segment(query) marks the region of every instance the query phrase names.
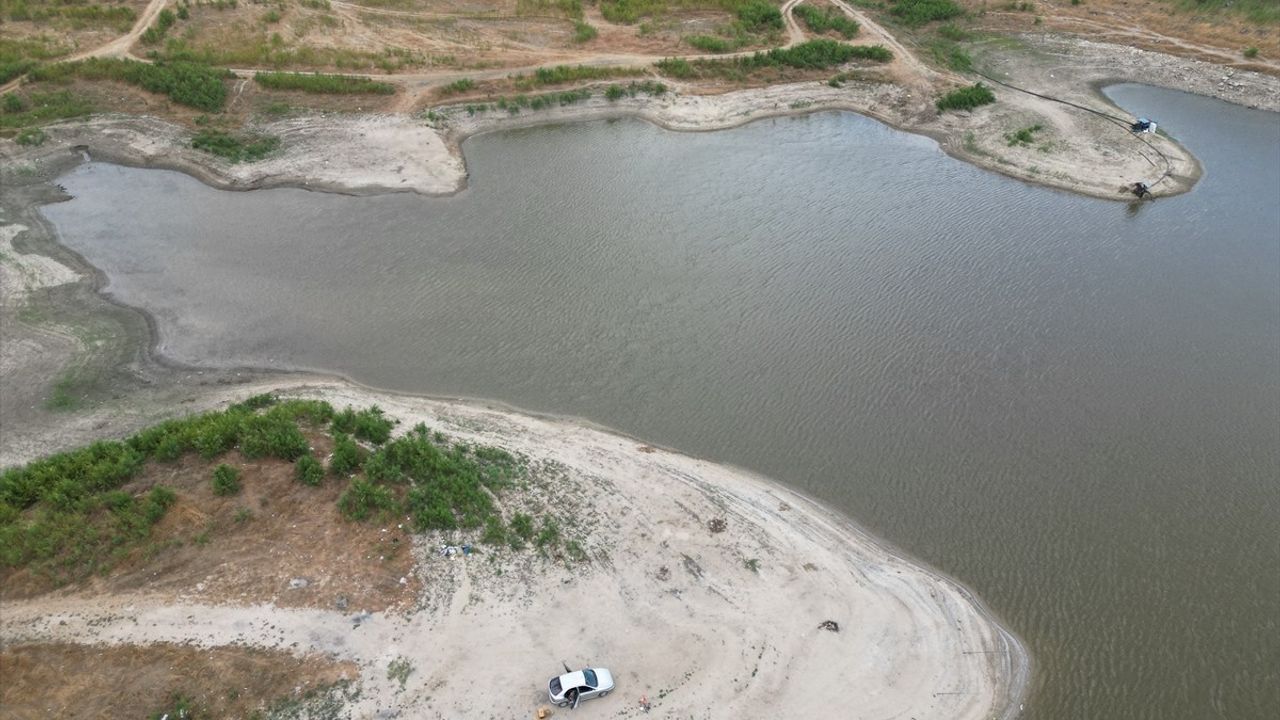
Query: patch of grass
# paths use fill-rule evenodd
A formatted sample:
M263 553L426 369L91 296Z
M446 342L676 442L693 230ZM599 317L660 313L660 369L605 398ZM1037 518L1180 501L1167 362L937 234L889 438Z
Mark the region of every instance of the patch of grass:
M149 720L160 720L193 719L203 716L193 699L180 693L175 693L161 710L152 713L147 716Z
M307 454L299 457L295 465L295 473L296 479L304 485L315 486L319 486L323 482L325 475L325 470L323 464L312 455Z
M971 56L955 42L946 39L938 38L929 43L928 48L934 60L940 64L958 72L971 72L973 68L973 61Z
M364 470L367 479L381 485L402 485L407 487L404 505L416 531L481 527L496 511L493 501L493 491L508 483L515 470L515 460L495 460L488 456L477 455L466 445L442 446L432 440L425 426L420 425L405 435L390 441L366 460Z
M954 42L962 42L971 40L975 37L974 33L965 30L953 23L947 23L939 26L936 30L937 35L942 38Z
M339 476L345 476L355 472L360 468L364 461L365 452L350 436L340 433L334 433L335 442L332 457L329 464L329 469L332 474Z
M520 16L545 16L549 15L566 17L580 20L583 16L582 0L516 0L516 14Z
M1242 53L1243 57L1247 59L1252 59L1257 57L1259 53L1259 49L1255 46L1251 46L1244 49Z
M74 79L119 81L134 85L148 91L166 95L176 103L211 112L221 111L226 99L226 88L223 81L230 73L226 70L192 62L158 62L150 64L132 60L109 58L91 58L86 60L43 65L32 70L29 77L34 82L67 83Z
M1042 125L1036 123L1036 125L1025 127L1011 133L1005 135L1008 146L1012 147L1017 146L1030 146L1035 140L1034 135L1043 129Z
M149 52L148 57L169 62L190 62L216 66L251 66L281 69L292 67L332 67L345 71L368 71L376 68L388 72L396 72L408 67L415 67L427 64L428 58L420 53L406 48L390 47L376 52L343 48L288 44L280 32L258 37L249 37L238 42L221 44L206 43L202 44L186 38L168 38L162 49Z
M365 440L375 444L381 444L387 441L394 426L394 421L386 417L381 408L374 406L365 410L357 411L349 407L335 414L330 427L333 432L353 435L357 438Z
M654 65L665 75L681 79L717 77L743 77L753 72L770 68L821 69L840 65L854 59L868 59L880 62L886 62L892 59L892 53L883 46L854 46L824 38L807 41L789 48L776 48L767 52L758 52L748 56L726 59L701 59L690 62L681 58L664 59Z
M707 35L694 35L683 38L684 42L695 48L705 52L716 53L724 53L731 52L738 49L739 45L736 41L720 37Z
M233 521L237 524L243 524L252 519L253 515L252 511L248 508L243 507L238 509L233 517Z
M271 136L253 136L234 134L214 129L204 129L194 136L191 144L193 148L215 155L233 163L258 161L277 149L281 143L278 138Z
M919 26L931 22L956 18L965 14L965 9L952 0L894 0L889 13L908 26Z
M11 568L28 567L36 574L50 579L59 585L110 569L135 549L144 545L153 527L165 514L177 498L171 489L157 485L148 494L135 496L116 489L72 497L65 492L65 485L70 479L64 478L64 490L56 490L25 514L12 504L0 500L0 567Z
M744 559L744 566L749 570L754 573L758 574L759 570L759 560L756 558L751 558L749 559Z
M47 138L46 132L38 128L29 128L22 130L14 139L19 145L28 146L38 146L43 144ZM63 409L71 406L75 403L69 401L67 391L61 381L54 386L54 393L49 403L52 409Z
M631 68L601 67L580 65L573 66L562 65L549 68L538 68L531 76L515 75L514 79L518 88L565 84L641 74L642 70Z
M399 510L400 505L395 496L389 488L375 484L364 478L358 477L353 480L339 498L338 505L343 516L352 521L363 521L377 517L387 517Z
M825 12L821 11L814 7L801 4L793 8L793 14L799 17L812 32L823 33L834 31L840 34L844 39L852 39L861 29L858 23L833 7L828 6Z
M240 477L241 473L237 468L224 463L215 467L212 478L213 493L217 496L227 496L239 493L241 489Z
M265 88L276 90L298 90L315 94L367 94L390 95L395 93L395 87L389 83L376 81L366 77L333 74L272 72L256 72L254 78L256 83Z
M1280 4L1273 0L1163 0L1174 5L1178 10L1199 15L1234 14L1242 17L1253 24L1270 25L1280 24Z
M511 533L522 540L529 541L533 539L535 531L532 516L527 514L518 512L513 515L509 524Z
M452 82L444 86L440 90L441 94L446 96L451 95L464 93L474 89L476 85L475 81L469 78L463 78Z
M177 17L173 11L168 9L163 9L157 16L155 21L147 30L143 32L140 38L143 44L152 45L158 44L164 38L168 31L177 22Z
M94 109L91 103L80 95L65 91L31 92L22 99L23 109L17 112L7 110L0 114L0 129L13 129L43 125L60 120L86 116L92 113ZM20 97L15 93L6 97Z
M996 102L992 90L980 82L974 85L952 91L941 97L935 104L940 112L951 110L970 110L980 106Z
M387 678L398 683L401 690L403 690L410 675L414 670L412 664L407 658L401 657L397 657L388 664L387 674Z
M580 20L575 20L574 25L573 42L580 44L588 42L594 39L598 36L598 30L593 26Z

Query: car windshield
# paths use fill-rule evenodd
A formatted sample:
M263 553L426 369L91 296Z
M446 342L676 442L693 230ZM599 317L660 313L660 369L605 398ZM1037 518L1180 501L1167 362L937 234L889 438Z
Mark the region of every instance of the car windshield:
M596 673L590 669L585 669L583 672L585 679L588 685L593 688L598 686L598 683Z
M559 695L562 687L559 677L551 679L550 684L550 690L553 695Z

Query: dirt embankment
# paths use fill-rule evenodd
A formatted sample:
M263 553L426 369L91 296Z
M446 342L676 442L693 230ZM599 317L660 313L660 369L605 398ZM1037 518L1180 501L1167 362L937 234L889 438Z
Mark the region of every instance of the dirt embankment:
M360 407L376 403L407 427L421 422L462 442L504 447L550 469L550 497L574 497L586 533L586 559L568 560L480 548L479 554L445 556L435 551L444 536L416 536L413 565L421 590L409 614L237 602L218 605L170 591L118 592L2 602L0 640L7 646L59 643L137 647L174 643L213 650L235 646L355 663L361 693L347 704L355 718L394 710L402 717L529 717L545 700L545 680L568 665L607 665L617 675L617 693L579 708L582 717L640 716L639 697L647 696L658 716L830 716L854 695L865 714L957 720L1015 716L1025 691L1029 665L1024 650L963 587L900 556L811 500L756 477L568 421L540 418L470 405L374 393L340 383L286 387L287 394ZM203 398L190 409L215 406L265 386Z

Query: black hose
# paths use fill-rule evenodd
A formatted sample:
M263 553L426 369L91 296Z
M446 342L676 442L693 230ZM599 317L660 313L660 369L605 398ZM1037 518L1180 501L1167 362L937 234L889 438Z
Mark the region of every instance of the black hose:
M1144 143L1164 161L1165 169L1162 175L1151 183L1147 184L1148 189L1154 187L1172 175L1172 161L1166 154L1149 141L1132 131L1130 122L1124 118L1105 112L1058 98L1028 90L997 79L974 69L973 73L1001 86L1033 96L1079 109L1099 116L1122 127L1126 132L1136 139ZM1140 155L1153 167L1157 167L1157 163L1140 150Z

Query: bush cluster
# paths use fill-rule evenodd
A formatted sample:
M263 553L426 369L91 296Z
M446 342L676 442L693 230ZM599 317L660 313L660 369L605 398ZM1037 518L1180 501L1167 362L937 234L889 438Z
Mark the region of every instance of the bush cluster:
M995 97L991 89L981 83L952 91L941 97L936 104L939 111L944 112L950 110L969 110L986 104L995 103Z
M918 26L930 22L955 18L965 14L964 8L952 0L895 0L889 12L908 26Z
M241 489L240 478L241 473L237 468L224 463L215 467L212 476L212 486L214 494L220 496L227 496L239 493Z
M389 83L376 81L366 77L335 74L275 72L260 71L255 74L254 79L256 83L265 88L276 90L298 90L315 94L369 94L390 95L395 93L395 87Z
M374 406L361 411L356 411L352 408L348 407L334 415L331 424L331 430L336 434L353 435L357 438L365 440L375 444L382 444L388 440L395 422L386 417L380 407Z
M892 60L892 53L882 46L854 46L829 39L821 38L804 42L788 48L778 48L738 58L688 61L680 58L671 58L660 61L655 66L664 74L678 78L691 78L741 75L768 68L822 69L839 65L854 59L867 59L883 62Z
M230 76L228 71L199 63L181 61L167 62L161 61L151 64L132 60L112 58L92 58L84 60L40 66L31 71L30 78L34 81L67 83L76 78L88 80L109 80L129 83L148 91L167 95L173 102L213 113L223 108L226 98L226 88L222 80Z
M812 32L819 33L833 31L837 32L846 39L854 38L861 28L858 23L832 7L828 7L825 12L811 6L802 4L794 7L793 13L799 17Z
M205 129L196 134L192 140L192 147L225 159L233 163L257 161L265 157L278 148L280 144L279 139L273 136L242 136L215 129Z

